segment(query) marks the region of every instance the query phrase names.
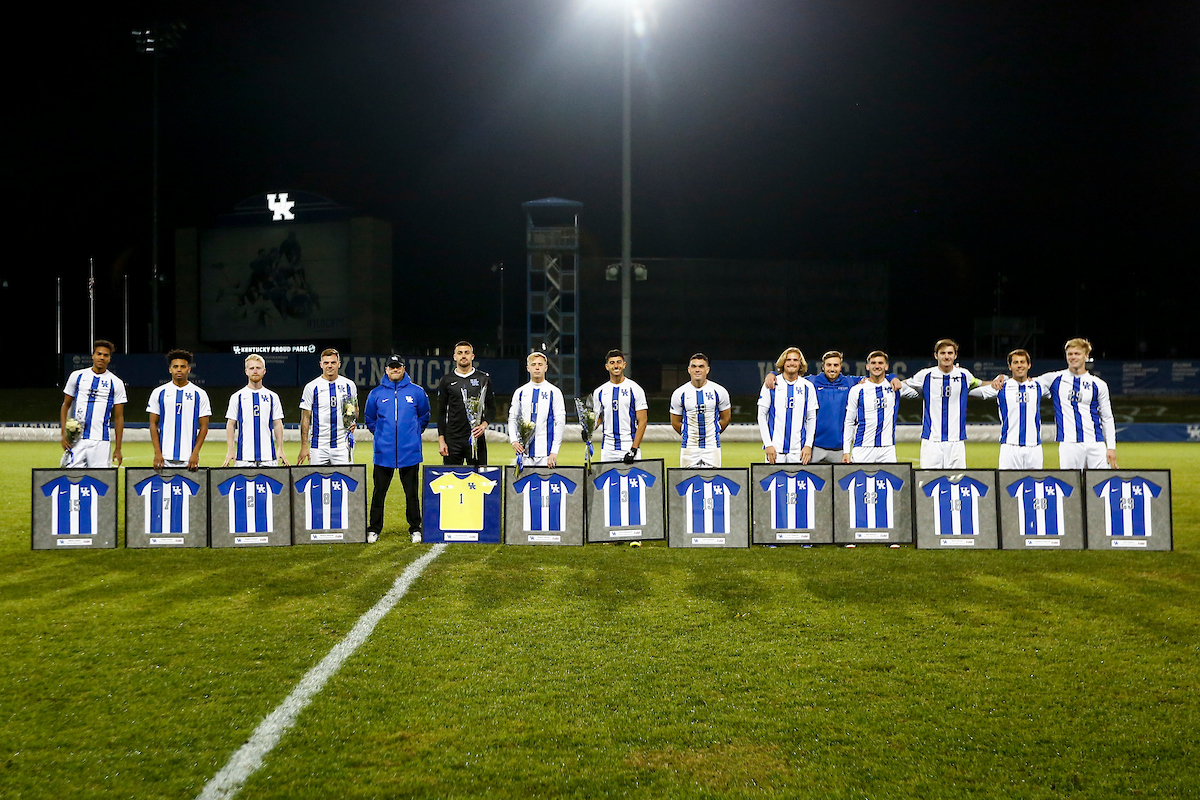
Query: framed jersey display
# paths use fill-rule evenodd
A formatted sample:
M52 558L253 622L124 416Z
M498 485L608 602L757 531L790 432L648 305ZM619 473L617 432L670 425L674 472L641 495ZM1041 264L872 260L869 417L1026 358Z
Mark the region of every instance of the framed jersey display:
M750 466L750 484L752 512L752 543L757 544L831 544L833 540L833 509L834 487L832 465L771 464L757 463Z
M514 465L506 468L506 480L504 542L511 545L583 545L585 521L585 471L583 467L525 467L518 476Z
M1169 470L1090 470L1084 473L1087 540L1087 549L1122 550L1173 550L1173 520L1171 496L1171 474Z
M916 547L926 549L999 549L996 477L996 470L917 470L913 472L916 534Z
M31 548L35 550L108 549L117 548L117 530L118 468L98 468L94 469L32 469Z
M427 466L422 469L424 537L424 543L458 542L501 543L502 472L500 467Z
M292 544L347 543L366 543L367 501L366 465L361 464L292 467L290 471L292 538Z
M912 521L912 464L871 463L867 464L834 464L834 542L840 544L911 544L913 540Z
M148 468L125 468L125 546L129 548L192 547L207 547L209 543L208 514L208 471L203 469L192 472L185 469L164 468L161 472Z
M1086 541L1081 472L1074 470L1030 471L1013 470L998 470L997 475L1002 549L1084 549Z
M213 548L225 547L290 546L292 542L291 503L287 494L291 486L289 469L285 467L259 468L244 468L209 469L210 515L210 541Z
M667 472L668 543L669 547L701 547L744 548L749 546L749 471L744 468L669 468Z
M665 540L664 482L665 468L663 459L653 459L626 464L621 461L593 463L591 473L586 482L588 523L587 528L588 543L605 542Z

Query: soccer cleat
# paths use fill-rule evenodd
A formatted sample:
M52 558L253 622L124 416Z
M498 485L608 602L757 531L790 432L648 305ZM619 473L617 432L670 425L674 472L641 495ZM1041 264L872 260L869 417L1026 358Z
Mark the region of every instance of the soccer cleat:
M379 537L379 533L375 531L368 530L366 535L366 539L367 543L373 543L377 542Z
M422 543L422 530L418 528L411 531L411 543Z

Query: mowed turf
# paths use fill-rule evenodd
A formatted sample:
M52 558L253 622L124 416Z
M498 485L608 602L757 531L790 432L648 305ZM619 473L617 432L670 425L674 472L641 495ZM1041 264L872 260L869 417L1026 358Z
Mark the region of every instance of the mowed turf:
M1200 508L1200 447L1182 445L1122 445L1122 466L1172 468L1176 552L936 552L882 548L788 547L725 551L603 545L569 549L458 545L441 555L318 696L242 790L243 797L752 797L1194 797L1200 783L1197 682L1200 677ZM54 444L3 444L0 452L0 604L4 658L0 673L0 795L7 797L190 797L198 793L263 719L428 546L407 544L399 486L392 490L388 528L379 544L246 550L29 552L29 468L57 463ZM752 444L726 445L726 464L746 464L761 453ZM970 445L971 466L994 465L996 447ZM130 444L127 465L149 464L149 444ZM675 463L677 448L649 444L646 453ZM224 443L206 446L205 464L218 464ZM916 458L916 445L903 445L900 457ZM576 446L564 460L582 461Z

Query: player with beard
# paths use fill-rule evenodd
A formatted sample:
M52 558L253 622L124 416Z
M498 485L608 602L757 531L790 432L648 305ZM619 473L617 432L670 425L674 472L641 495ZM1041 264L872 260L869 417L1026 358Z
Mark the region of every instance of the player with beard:
M479 466L487 464L487 450L485 434L489 420L495 417L495 403L488 373L475 369L473 347L469 342L461 341L454 346L455 371L443 376L438 387L438 446L444 465L462 465ZM482 419L473 428L468 418L463 396L464 389L468 398L483 398ZM471 438L475 437L476 457L472 458Z

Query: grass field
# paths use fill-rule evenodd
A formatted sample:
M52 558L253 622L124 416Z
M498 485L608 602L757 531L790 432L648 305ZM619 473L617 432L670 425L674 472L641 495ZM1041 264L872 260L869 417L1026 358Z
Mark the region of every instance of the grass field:
M1039 798L1196 797L1200 783L1200 585L1200 446L1121 445L1121 466L1173 469L1175 552L942 552L836 547L671 550L660 544L553 549L459 545L438 557L305 711L239 793L248 798L403 797L560 797ZM30 552L29 469L58 462L55 444L0 444L0 607L4 619L0 681L0 794L4 797L194 797L303 677L429 546L406 542L399 486L392 490L388 530L377 545L246 550ZM725 447L726 465L747 463L761 451L747 443ZM995 465L996 447L971 445L971 466ZM149 444L128 444L127 466L149 465ZM673 459L674 447L648 444L646 456ZM224 443L211 443L203 463L219 464ZM917 445L901 445L901 458L916 458Z

